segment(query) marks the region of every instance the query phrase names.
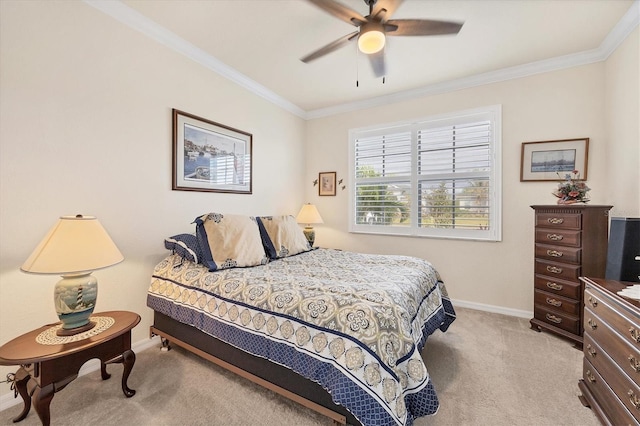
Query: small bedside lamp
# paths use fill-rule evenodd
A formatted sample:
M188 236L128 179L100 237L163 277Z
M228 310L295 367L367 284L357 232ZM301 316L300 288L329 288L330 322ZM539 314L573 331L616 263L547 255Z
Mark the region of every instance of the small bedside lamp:
M78 215L60 217L58 221L52 228L21 267L21 271L37 274L58 274L63 277L56 285L54 291L54 301L57 314L63 324L56 334L62 336L74 335L91 329L96 324L88 320L94 309L97 297L97 279L91 275L92 271L120 263L124 258L96 217Z
M323 221L315 205L309 203L304 205L303 205L301 209L296 218L297 223L302 224L306 224L303 232L309 243L313 247L315 239L315 230L309 225L314 224L322 224Z

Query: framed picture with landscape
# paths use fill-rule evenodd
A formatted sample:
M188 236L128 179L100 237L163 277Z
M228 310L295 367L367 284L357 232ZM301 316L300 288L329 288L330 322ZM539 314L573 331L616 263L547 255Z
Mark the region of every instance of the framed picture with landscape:
M521 156L521 160L520 181L564 181L566 175L577 171L578 176L577 180L587 180L588 154L589 137L580 139L570 139L551 141L529 142L522 143Z
M172 190L216 192L247 194L252 194L252 135L248 133L193 115L173 109L173 171Z

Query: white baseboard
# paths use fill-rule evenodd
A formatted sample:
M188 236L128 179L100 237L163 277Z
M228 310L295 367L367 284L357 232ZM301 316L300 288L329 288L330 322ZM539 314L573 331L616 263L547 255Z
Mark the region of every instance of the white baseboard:
M495 313L511 316L525 318L533 318L533 312L514 309L491 305L452 299L453 306ZM132 349L135 353L139 353L147 349L159 344L159 336L136 342L132 345ZM23 402L20 397L15 398L12 392L4 394L0 398L0 412L10 407L14 406ZM98 359L93 359L84 364L81 368L78 375L79 377L100 369L100 363Z
M482 311L501 314L511 316L523 318L533 318L533 311L528 311L520 310L498 306L465 301L461 300L451 299L455 309L456 306Z
M0 397L0 411L2 411L13 406L23 403L23 399L19 396L15 398L13 392L9 392ZM139 353L147 349L159 345L159 336L154 336L156 337L144 339L133 344L132 349L135 353ZM79 371L78 377L91 373L100 369L100 361L97 359L92 359L83 365Z

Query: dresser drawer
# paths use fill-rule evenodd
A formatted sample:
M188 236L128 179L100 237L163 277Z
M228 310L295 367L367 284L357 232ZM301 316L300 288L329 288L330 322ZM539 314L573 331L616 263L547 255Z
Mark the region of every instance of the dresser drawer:
M580 248L536 244L535 247L535 257L555 261L574 263L578 264L581 263L581 255L582 249Z
M579 300L571 299L550 293L542 291L536 289L534 293L534 303L540 305L547 307L549 309L556 310L577 316L579 316L582 307Z
M577 300L581 300L582 294L582 284L579 282L573 282L541 275L535 275L534 282L535 288L541 290L554 294Z
M580 275L581 269L580 265L567 264L549 261L535 258L535 265L534 269L536 274L544 275L544 276L563 279L578 282L578 278Z
M593 288L586 288L585 293L584 329L588 327L590 331L597 330L601 323L606 322L609 327L614 330L628 342L633 348L640 349L640 326L637 318L632 318L625 315L624 310L620 309L616 310L612 305L611 299L603 295Z
M584 334L584 354L593 364L597 366L596 359L603 356L602 351L606 352L607 354L629 378L637 384L640 384L640 352L627 343L608 327L602 326L594 332L586 330Z
M583 378L587 387L595 397L599 406L605 411L611 424L616 425L633 425L639 423L607 384L603 378L592 364L585 358L583 362Z
M534 307L534 317L537 319L550 325L570 332L576 334L580 334L580 317L558 311L554 309L547 308L546 306L536 304Z
M598 347L592 339L591 344L596 346L597 355L588 359L588 360L602 378L634 417L640 417L640 387L625 374L620 369L612 359L608 356L607 352Z
M535 228L535 242L538 243L549 244L573 247L581 247L581 231L577 230L549 229L547 228Z
M551 228L574 229L581 230L581 214L577 213L541 213L536 214L535 226L543 228Z

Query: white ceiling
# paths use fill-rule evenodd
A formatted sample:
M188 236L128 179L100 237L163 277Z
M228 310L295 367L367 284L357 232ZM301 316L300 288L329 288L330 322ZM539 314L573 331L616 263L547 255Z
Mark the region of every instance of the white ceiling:
M386 50L387 74L385 83L373 76L367 58L357 53L355 42L306 65L298 59L356 29L352 26L331 16L305 0L124 0L120 3L86 0L86 2L269 99L302 116L319 116L375 100L382 102L431 90L443 90L506 78L602 60L637 25L640 6L638 0L524 0L405 0L392 17L396 19L410 18L448 20L465 23L457 36L406 37L388 37ZM363 0L337 0L364 15L369 13Z

